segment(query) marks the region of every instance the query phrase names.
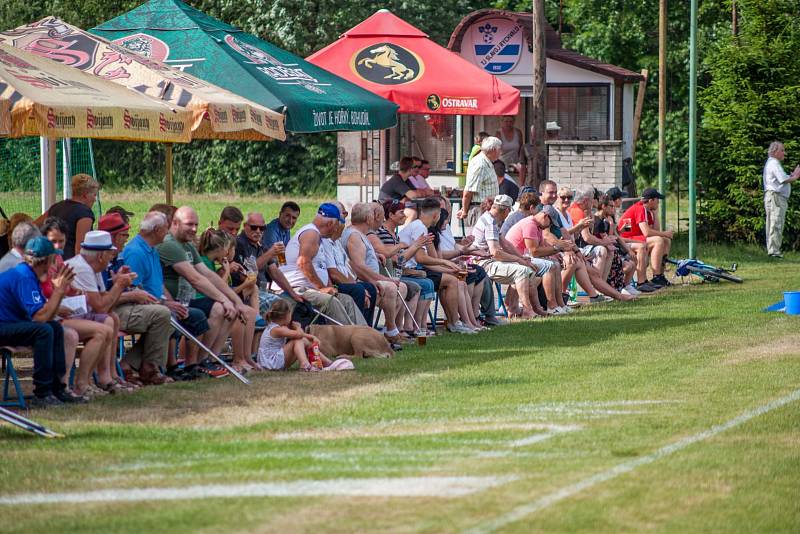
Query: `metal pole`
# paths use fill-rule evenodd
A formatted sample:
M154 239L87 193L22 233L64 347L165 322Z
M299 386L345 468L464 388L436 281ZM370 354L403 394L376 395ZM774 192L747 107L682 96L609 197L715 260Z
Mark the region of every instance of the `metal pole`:
M689 189L689 258L696 259L696 159L697 97L697 22L698 0L691 0L690 15L690 75L689 98L689 167L688 171Z
M53 138L40 137L40 172L41 194L41 205L42 213L46 212L55 201L56 183L56 148L57 139Z
M455 148L454 169L457 175L464 172L463 167L463 115L456 115L456 131Z
M173 148L172 143L165 143L166 151L166 165L165 174L166 182L165 186L166 200L166 204L172 205L173 199Z
M72 174L71 167L71 138L62 138L62 181L63 199L65 200L71 198L71 178Z
M244 384L249 385L250 381L232 367L203 343L189 332L179 323L175 317L171 317L170 322L172 327L176 330L188 340L196 344L201 349L223 366L226 370Z
M665 137L667 81L666 62L667 34L667 0L660 0L659 4L659 56L658 119L658 188L661 193L666 195L666 152ZM660 224L662 229L666 229L666 200L661 202L660 211Z

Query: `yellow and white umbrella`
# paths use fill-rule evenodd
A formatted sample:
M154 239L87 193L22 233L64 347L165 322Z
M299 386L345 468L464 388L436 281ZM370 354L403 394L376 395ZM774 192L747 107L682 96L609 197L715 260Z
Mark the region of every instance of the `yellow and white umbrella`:
M0 125L4 125L8 136L84 137L139 141L176 142L186 143L191 139L191 112L182 108L172 108L166 104L113 83L84 73L28 52L0 43L0 117Z

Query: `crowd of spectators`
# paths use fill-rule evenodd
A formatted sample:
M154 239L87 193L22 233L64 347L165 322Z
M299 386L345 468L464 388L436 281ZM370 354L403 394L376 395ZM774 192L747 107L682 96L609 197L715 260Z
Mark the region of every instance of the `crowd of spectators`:
M207 358L197 343L175 332L176 323L217 354L226 354L239 373L287 369L296 363L305 372L328 368L336 355L319 354L318 340L304 330L311 322L379 328L395 351L419 337L441 334L434 319L442 309L444 331L467 336L512 320L537 319L574 312L579 285L590 303L629 299L667 287L662 258L669 252L672 233L660 228L654 214L663 195L651 188L621 214L622 192L615 187L603 194L588 186L575 191L545 179L537 189L517 185L505 172L499 139L487 135L469 163L466 186L460 197L442 196L428 184L429 162L409 157L400 160L397 172L382 186L380 200L346 207L336 201L321 203L308 224L295 228L302 211L296 202L286 202L268 224L263 213L244 213L234 205L222 209L216 227L199 232L199 217L193 208L157 204L141 217L137 234L131 237L130 212L117 205L96 220L92 208L100 185L86 174L72 177L73 198L57 203L35 221L19 213L10 220L9 250L0 260L0 345L30 347L34 357L34 406L87 401L99 395L134 391L143 386L224 376L228 371ZM451 224L463 225L465 236L456 240ZM118 355L119 338L130 340ZM460 209L454 214L451 200L460 201Z

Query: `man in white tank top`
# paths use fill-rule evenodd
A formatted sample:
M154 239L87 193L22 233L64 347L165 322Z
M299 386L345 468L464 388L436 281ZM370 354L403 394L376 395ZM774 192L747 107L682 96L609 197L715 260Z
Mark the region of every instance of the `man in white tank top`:
M337 289L331 285L324 254L320 246L322 237L330 237L336 229L344 220L338 208L331 203L324 203L320 207L313 221L299 229L286 247L286 264L280 268L290 284L307 302L335 320L343 324L367 325L366 321L350 296L338 293Z

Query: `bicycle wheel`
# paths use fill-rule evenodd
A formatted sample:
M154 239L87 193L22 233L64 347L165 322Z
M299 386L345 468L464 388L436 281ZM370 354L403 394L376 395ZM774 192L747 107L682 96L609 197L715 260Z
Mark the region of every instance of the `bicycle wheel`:
M742 279L729 273L722 269L710 266L693 266L688 269L705 278L723 279L729 281L740 284L744 282Z

